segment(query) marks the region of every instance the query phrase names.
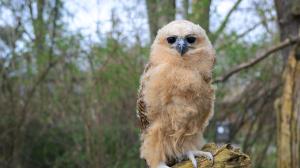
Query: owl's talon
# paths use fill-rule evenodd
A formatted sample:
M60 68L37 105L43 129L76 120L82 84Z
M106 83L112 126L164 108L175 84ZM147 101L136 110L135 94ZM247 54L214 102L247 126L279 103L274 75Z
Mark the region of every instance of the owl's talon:
M164 163L164 162L162 162L156 167L159 168L172 168L168 166Z
M190 159L192 163L194 168L197 168L197 160L196 160L194 155L192 151L188 151L190 152L187 152L187 157L188 155L189 161Z
M193 154L196 156L202 156L206 158L210 161L213 161L213 156L210 152L200 151L193 151Z
M196 161L195 156L200 156L198 157L202 156L206 158L210 161L213 161L213 156L210 152L200 151L189 151L188 150L187 155L189 159L189 161L190 159L192 163L194 168L197 168L198 164L197 166L197 159Z

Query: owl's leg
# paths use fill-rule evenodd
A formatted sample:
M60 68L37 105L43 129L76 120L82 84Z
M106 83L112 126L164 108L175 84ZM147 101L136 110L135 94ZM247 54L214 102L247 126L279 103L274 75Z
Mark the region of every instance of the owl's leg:
M208 160L212 161L213 159L213 157L211 153L209 152L202 151L198 150L200 151L196 150L198 151L188 151L187 154L186 154L191 161L193 165L194 168L197 168L198 167L197 163L197 159L196 161L195 156L203 156L207 158Z
M156 167L159 168L171 168L164 163L164 162L162 162Z

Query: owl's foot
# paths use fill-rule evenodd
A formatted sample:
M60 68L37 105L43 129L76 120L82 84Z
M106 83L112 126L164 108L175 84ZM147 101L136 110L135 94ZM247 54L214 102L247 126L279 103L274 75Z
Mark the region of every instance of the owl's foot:
M192 163L194 168L197 168L198 167L197 163L197 159L196 161L195 156L202 156L206 157L209 161L212 161L213 159L213 157L211 153L210 152L198 151L188 151L187 154L187 156Z
M164 163L164 162L162 162L156 167L159 168L172 168L168 166Z

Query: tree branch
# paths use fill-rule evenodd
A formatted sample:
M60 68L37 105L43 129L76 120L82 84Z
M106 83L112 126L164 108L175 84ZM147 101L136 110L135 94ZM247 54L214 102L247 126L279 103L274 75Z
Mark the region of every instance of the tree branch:
M270 48L265 52L263 54L259 55L253 59L247 62L242 63L236 67L234 68L224 75L216 78L213 82L214 83L218 83L227 81L231 76L240 71L248 68L253 66L269 56L269 55L286 47L294 44L298 42L300 42L300 36L292 38L288 39L287 39L280 43Z
M251 161L249 156L241 152L239 148L234 148L232 145L228 144L222 146L218 146L214 143L205 144L202 150L207 151L212 153L214 158L213 162L201 157L196 159L198 164L198 168L222 168L226 167L237 168L239 167L248 168L251 166ZM175 164L177 165L172 166L172 168L193 168L191 161L184 161L180 163Z

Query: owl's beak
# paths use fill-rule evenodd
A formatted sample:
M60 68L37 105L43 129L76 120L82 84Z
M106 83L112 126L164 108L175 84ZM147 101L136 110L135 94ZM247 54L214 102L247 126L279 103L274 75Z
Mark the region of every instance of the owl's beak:
M188 50L188 45L185 39L179 38L176 42L176 49L180 54L182 57Z

